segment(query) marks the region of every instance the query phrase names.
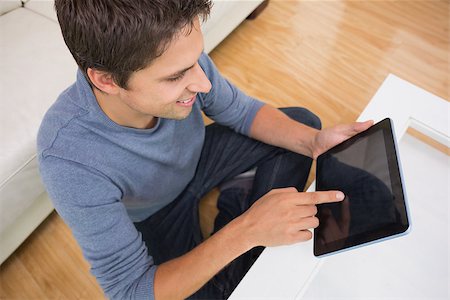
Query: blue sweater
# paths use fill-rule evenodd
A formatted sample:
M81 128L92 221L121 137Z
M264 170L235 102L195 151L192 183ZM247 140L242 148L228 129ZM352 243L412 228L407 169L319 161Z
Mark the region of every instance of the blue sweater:
M203 145L205 131L201 111L217 122L230 127L243 134L247 134L256 113L263 104L245 95L221 76L207 55L203 54L198 62L213 85L208 94L199 94L190 115L184 120L159 119L155 127L150 129L136 129L120 126L109 119L100 108L90 87L83 74L79 70L76 82L61 94L45 116L38 133L38 157L42 179L57 211L71 229L91 267L91 271L107 295L112 298L154 299L153 283L156 266L133 222L142 221L172 201L183 191L194 175Z

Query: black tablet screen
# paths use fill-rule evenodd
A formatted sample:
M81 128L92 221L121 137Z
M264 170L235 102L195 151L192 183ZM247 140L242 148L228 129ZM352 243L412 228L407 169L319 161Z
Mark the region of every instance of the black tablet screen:
M342 190L347 197L343 202L318 205L318 215L320 226L314 230L314 254L318 256L369 242L404 232L408 227L407 213L390 120L385 119L365 131L324 153L317 159L316 184L316 190Z

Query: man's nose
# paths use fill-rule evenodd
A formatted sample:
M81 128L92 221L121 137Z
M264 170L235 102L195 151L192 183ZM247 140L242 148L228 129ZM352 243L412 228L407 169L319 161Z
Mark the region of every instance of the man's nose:
M202 69L198 63L197 63L192 70L193 76L192 82L188 85L187 89L191 91L192 92L208 93L212 87L211 83Z

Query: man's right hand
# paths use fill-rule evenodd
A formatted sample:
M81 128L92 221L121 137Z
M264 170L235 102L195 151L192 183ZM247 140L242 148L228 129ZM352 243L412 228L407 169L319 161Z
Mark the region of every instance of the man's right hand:
M274 189L261 198L244 214L232 221L201 244L189 252L179 257L159 265L156 271L154 284L156 299L184 299L199 289L218 272L237 257L256 246L272 246L290 244L310 239L312 235L308 229L314 228L319 224L315 215L317 211L316 204L339 201L336 195L340 192L334 191L307 193L299 193L295 188Z
M296 188L284 188L280 189L274 189L255 202L249 210L239 217L243 231L242 232L247 238L249 249L258 246L275 246L291 244L311 239L313 233L308 229L316 228L319 224L319 220L315 216L317 212L317 204L342 201L345 197L343 193L338 191L304 192L298 192Z

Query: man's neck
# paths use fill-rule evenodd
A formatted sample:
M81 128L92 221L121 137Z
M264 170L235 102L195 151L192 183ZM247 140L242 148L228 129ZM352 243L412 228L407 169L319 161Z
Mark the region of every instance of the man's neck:
M120 99L116 96L107 94L102 92L95 88L93 88L93 91L98 104L107 117L117 124L121 126L140 129L149 129L154 127L157 122L157 118L152 116L144 115L136 111L131 108Z

